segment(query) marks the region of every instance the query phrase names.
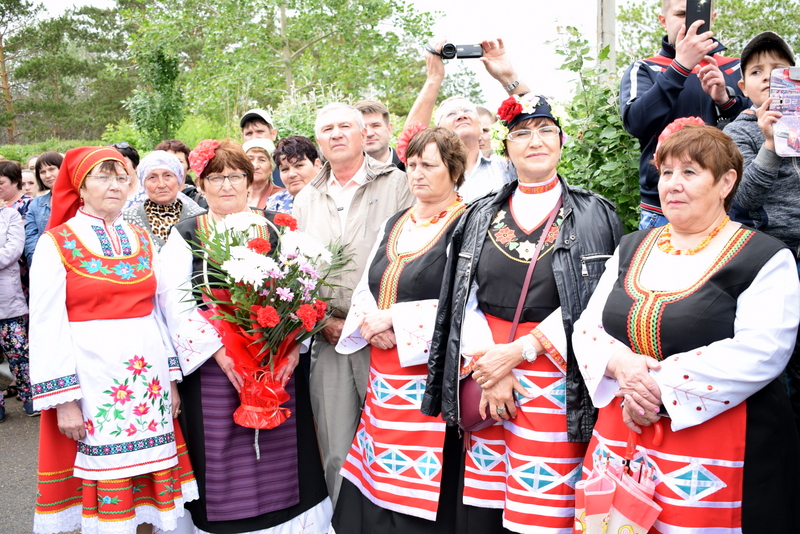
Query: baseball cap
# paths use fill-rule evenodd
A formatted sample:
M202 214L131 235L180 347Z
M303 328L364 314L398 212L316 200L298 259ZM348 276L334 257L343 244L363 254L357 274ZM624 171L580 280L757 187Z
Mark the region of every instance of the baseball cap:
M273 120L270 114L266 110L258 108L254 108L247 111L242 117L240 121L240 127L244 127L245 123L253 119L259 119L265 122L270 126L274 126Z
M741 54L740 61L742 72L746 69L747 64L754 54L758 54L767 50L775 50L787 58L793 67L795 64L795 56L793 51L789 45L777 34L771 31L767 31L759 34L746 44Z

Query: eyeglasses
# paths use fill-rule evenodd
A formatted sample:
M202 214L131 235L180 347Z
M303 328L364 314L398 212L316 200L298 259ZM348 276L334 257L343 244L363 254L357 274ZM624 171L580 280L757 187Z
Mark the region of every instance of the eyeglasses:
M131 182L131 177L127 175L87 175L86 178L91 178L95 181L103 185L107 185L114 182L120 185L129 185Z
M243 173L233 173L228 175L216 174L207 175L205 179L211 184L215 186L221 186L227 178L231 185L236 185L241 183L246 180L247 175Z
M477 109L474 107L462 106L460 107L456 107L449 110L445 115L445 117L450 118L460 115L469 114L477 114Z
M507 135L507 140L515 142L523 142L531 140L535 132L541 139L554 137L560 134L560 129L555 126L544 126L537 129L521 129L510 132Z
M132 148L130 144L127 142L119 142L110 145L108 146L118 149L125 149Z

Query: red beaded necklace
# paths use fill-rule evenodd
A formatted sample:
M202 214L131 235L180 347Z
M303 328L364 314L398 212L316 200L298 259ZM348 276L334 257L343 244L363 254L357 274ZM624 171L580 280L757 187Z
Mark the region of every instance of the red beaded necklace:
M447 215L451 211L457 207L462 201L462 197L457 193L456 199L446 208L438 214L428 219L418 221L415 217L416 205L409 211L409 217L414 224L419 227L426 227L436 223Z
M723 229L730 219L727 215L719 226L718 226L705 238L701 241L699 245L693 248L683 250L675 248L671 243L671 224L667 224L658 239L657 243L658 249L667 254L674 255L692 255L696 254L708 246L712 239Z
M539 194L547 192L553 190L558 182L558 178L554 178L549 182L545 184L541 185L528 185L521 183L518 184L518 188L522 193L529 194Z

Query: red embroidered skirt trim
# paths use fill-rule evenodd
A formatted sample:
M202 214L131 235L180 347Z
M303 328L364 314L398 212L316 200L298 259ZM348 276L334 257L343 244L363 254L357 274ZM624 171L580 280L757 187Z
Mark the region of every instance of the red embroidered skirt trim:
M81 528L83 533L134 532L136 524L149 523L165 530L175 528L177 518L183 515L183 503L198 498L197 486L186 449L186 445L178 423L174 425L178 463L171 468L122 479L94 481L73 476L77 443L58 431L56 410L42 411L40 434L38 489L33 532L44 533L68 531Z

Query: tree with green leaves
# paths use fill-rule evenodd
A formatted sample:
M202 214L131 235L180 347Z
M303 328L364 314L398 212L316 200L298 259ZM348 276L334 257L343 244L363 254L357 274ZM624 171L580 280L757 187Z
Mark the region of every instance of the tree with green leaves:
M77 10L68 10L64 15L33 21L17 34L15 67L13 73L14 91L12 95L18 135L29 142L41 141L48 138L61 139L99 138L107 125L128 114L121 104L131 95L136 76L127 53L127 32L118 15L118 10L85 7Z
M588 42L575 27L566 27L562 32L562 41L556 46L556 53L564 57L561 69L576 74L576 86L574 98L565 107L569 117L562 126L569 137L563 149L559 170L571 184L583 187L602 195L617 205L617 212L628 232L638 227L639 209L638 159L640 153L637 140L626 132L622 124L619 102L619 79L602 66L608 55L608 47L603 48L596 62Z
M30 0L1 0L0 5L0 91L2 91L3 104L3 111L0 115L0 124L6 128L6 138L9 143L15 143L17 138L14 102L15 104L13 74L18 59L21 40L19 35L26 24L40 12L42 8L41 4L34 5Z
M161 48L148 53L139 55L136 59L139 69L140 86L134 90L133 95L127 103L134 127L144 134L151 147L164 140L174 137L184 118L184 104L183 91L177 81L179 74L179 59L175 56L166 54Z
M420 46L431 37L432 14L418 12L403 0L268 0L212 2L208 0L150 0L142 9L134 8L126 11L129 20L140 25L131 42L135 50L151 50L162 47L181 56L189 112L202 114L220 122L231 122L248 108L276 106L285 99L292 100L320 87L333 87L341 93L376 98L386 103L394 113L406 114L424 78L423 64L420 58Z

